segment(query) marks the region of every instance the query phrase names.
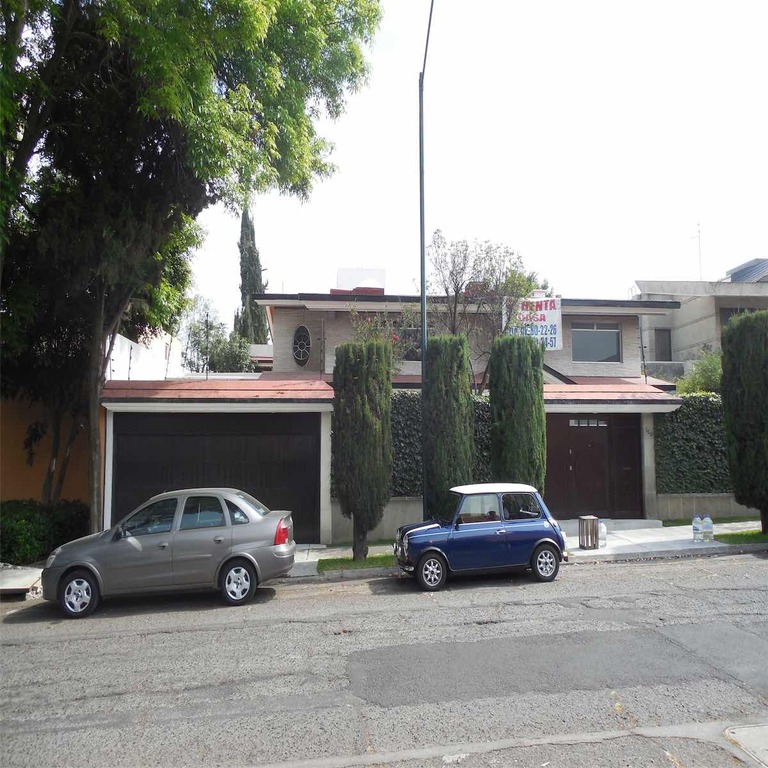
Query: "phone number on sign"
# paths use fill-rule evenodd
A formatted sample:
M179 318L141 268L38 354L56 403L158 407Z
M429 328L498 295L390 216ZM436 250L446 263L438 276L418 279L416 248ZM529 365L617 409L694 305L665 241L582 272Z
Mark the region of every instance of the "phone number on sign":
M520 334L522 335L540 337L557 336L558 328L555 324L546 325L542 324L525 324L520 329Z

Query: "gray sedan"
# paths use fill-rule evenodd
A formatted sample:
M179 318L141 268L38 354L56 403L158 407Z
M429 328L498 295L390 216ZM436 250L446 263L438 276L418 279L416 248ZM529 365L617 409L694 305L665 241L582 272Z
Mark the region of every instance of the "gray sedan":
M226 603L234 605L243 604L253 596L258 583L287 574L293 566L295 549L291 512L270 510L254 497L242 491L226 488L200 488L165 492L148 500L111 529L70 542L54 550L48 558L42 574L43 598L58 602L66 615L73 618L83 617L93 612L102 597L135 593L219 588Z

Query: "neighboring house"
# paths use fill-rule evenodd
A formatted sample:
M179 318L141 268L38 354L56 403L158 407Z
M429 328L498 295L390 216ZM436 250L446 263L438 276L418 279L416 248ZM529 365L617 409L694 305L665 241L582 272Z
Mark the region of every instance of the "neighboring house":
M636 298L640 301L679 301L680 307L659 315L644 315L641 324L649 373L671 381L684 375L692 362L707 349L720 350L722 329L735 314L751 311L768 309L768 259L755 259L726 272L726 277L716 282L694 281L656 281L640 280L636 282L639 293Z
M1 500L40 498L45 471L51 450L51 436L47 434L36 448L34 461L28 464L23 446L28 425L44 419L44 412L39 404L16 400L3 400L0 404L0 495ZM139 379L162 379L186 375L182 363L180 341L166 334L161 334L146 343L138 344L120 335L116 336L106 373L106 379L134 380ZM89 458L87 430L84 423L73 446L61 498L87 501L89 496L88 481ZM68 434L69 421L65 420L63 433Z

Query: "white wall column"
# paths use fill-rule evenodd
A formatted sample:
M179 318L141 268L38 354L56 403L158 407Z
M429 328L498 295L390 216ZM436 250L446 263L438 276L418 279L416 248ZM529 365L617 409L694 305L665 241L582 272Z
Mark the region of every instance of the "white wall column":
M658 504L656 486L655 445L654 422L654 413L642 413L641 418L641 450L643 474L643 489L644 515L646 519L658 519Z
M331 544L333 540L332 521L332 513L330 481L331 475L331 427L332 411L327 411L321 412L320 431L320 543Z

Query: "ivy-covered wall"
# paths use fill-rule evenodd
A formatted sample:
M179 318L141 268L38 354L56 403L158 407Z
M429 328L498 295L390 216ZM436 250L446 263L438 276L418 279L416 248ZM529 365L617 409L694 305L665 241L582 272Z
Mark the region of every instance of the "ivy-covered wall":
M732 489L728 469L721 399L719 395L707 394L682 395L683 405L674 412L655 415L656 490L660 494L731 493Z
M393 460L393 479L392 496L422 496L421 456L421 393L416 390L393 390L391 404ZM473 478L474 482L486 482L490 480L490 408L487 396L473 396L475 407L475 456Z
M682 395L683 405L675 412L655 415L655 438L657 494L732 493L727 463L721 401L719 395L697 395ZM418 390L393 390L391 404L393 459L392 497L420 497L422 493L421 482L421 398ZM475 410L475 458L473 478L475 482L490 482L490 406L487 396L474 396Z

